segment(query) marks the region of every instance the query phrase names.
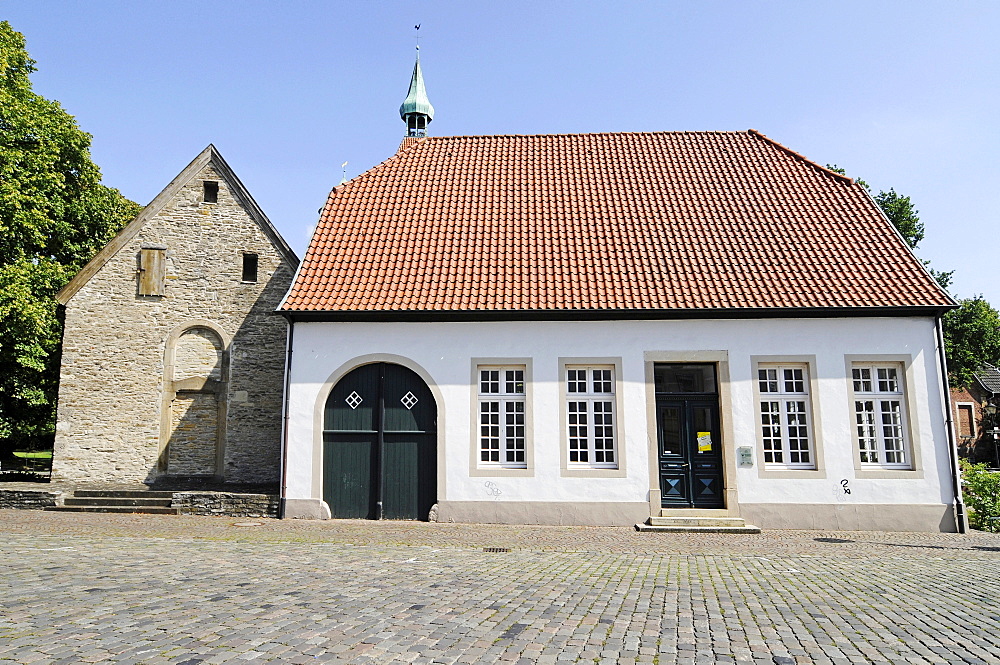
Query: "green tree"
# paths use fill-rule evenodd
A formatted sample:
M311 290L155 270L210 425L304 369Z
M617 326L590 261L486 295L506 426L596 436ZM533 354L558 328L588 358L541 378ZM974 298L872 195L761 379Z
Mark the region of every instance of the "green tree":
M915 250L925 236L924 224L920 220L918 213L909 196L901 196L891 187L888 192L880 191L872 197L884 214L898 231L911 250ZM939 271L930 267L929 261L924 260L923 264L943 289L947 290L950 285L954 271ZM846 170L835 165L826 164L826 168L842 175L846 175ZM855 180L871 194L871 188L864 180Z
M883 212L900 233L910 248L915 249L924 236L924 226L919 219L918 212L914 207L909 197L898 195L892 187L889 192L881 191L873 197Z
M968 460L960 459L959 463L962 476L962 494L969 509L969 516L970 524L974 529L991 532L1000 532L1000 474L988 470L987 464L972 464Z
M26 50L24 37L4 21L0 23L0 459L19 447L46 447L54 431L61 325L54 294L141 209L114 189L101 185L100 171L91 160L89 149L91 138L58 103L34 94L29 77L36 67Z
M968 386L973 380L973 375L983 362L1000 365L1000 314L980 295L975 297L959 300L960 307L945 314L943 318L943 328L949 376L953 386Z

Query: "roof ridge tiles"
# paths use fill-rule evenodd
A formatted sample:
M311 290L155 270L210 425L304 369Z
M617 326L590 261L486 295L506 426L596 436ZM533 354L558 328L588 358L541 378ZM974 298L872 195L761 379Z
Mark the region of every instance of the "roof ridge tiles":
M522 133L479 134L475 135L448 135L423 137L419 141L436 142L451 139L483 139L506 138L578 137L607 136L676 135L680 134L703 135L729 135L746 134L746 131L740 130L638 130L634 131L606 132L574 132ZM782 146L787 152L793 152ZM779 146L771 139L766 139ZM802 157L803 161L810 161L803 157ZM756 132L756 130L749 130L749 132ZM759 135L766 138L764 134Z
M359 181L366 176L373 174L385 166L397 160L403 154L412 151L414 147L424 142L428 137L404 137L397 151L384 160L357 175L343 183L337 185L332 188L328 197L328 205L331 200L335 192L340 193L344 192L353 184Z
M774 146L793 157L827 174L834 176L838 179L851 185L855 184L855 180L843 174L838 173L825 167L797 152L772 139L755 129L750 128L747 132L750 136L755 136Z

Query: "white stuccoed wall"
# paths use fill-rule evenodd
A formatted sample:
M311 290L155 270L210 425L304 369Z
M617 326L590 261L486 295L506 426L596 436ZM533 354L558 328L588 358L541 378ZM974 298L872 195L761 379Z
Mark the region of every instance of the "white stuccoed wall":
M286 496L290 499L321 498L313 466L322 464L313 430L318 408L325 402L332 374L352 369L357 358L370 354L392 354L407 358L429 376L444 401L439 404L439 429L444 428L447 452L445 488L438 487L440 501L486 501L493 498L483 485L488 480L501 490L503 501L647 502L649 486L649 441L656 431L648 431L644 352L728 351L732 413L722 412L722 419L731 418L734 440L723 441L729 452L746 445L755 450L754 466L736 470L739 503L782 503L947 504L951 502L947 438L931 318L792 319L599 322L345 323L299 322L294 326L294 350L290 381ZM845 354L913 355L912 383L905 385L916 407L908 416L916 420L923 478L864 480L855 477L851 410ZM818 409L823 436L825 478L760 479L751 355L815 355L820 389L811 396ZM624 451L626 478L560 478L560 431L561 425L559 358L618 357L622 359ZM532 358L534 467L533 477L470 478L472 390L472 357ZM839 481L848 479L852 495L845 497Z

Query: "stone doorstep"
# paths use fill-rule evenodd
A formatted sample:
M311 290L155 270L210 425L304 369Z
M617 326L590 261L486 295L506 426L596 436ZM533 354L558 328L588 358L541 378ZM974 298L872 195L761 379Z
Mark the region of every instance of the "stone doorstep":
M635 530L642 532L677 533L710 533L733 534L757 534L761 533L761 528L751 525L740 527L702 526L660 526L645 524L635 524Z
M669 516L651 516L646 523L655 526L684 526L729 527L741 527L746 526L745 520L738 517L717 517L694 515L696 516L682 516L673 515Z
M744 519L735 517L716 517L696 515L691 517L671 516L652 516L643 524L636 524L635 529L641 532L682 533L713 533L736 534L759 534L762 529L753 525L747 525Z

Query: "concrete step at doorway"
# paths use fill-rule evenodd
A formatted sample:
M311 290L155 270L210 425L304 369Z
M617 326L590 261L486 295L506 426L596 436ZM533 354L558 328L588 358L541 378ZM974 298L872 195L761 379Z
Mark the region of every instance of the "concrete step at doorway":
M666 517L652 516L643 524L635 524L636 530L643 532L706 533L751 534L757 534L762 531L759 527L752 525L747 525L744 519L733 517L718 517L698 516L684 517L672 516Z

